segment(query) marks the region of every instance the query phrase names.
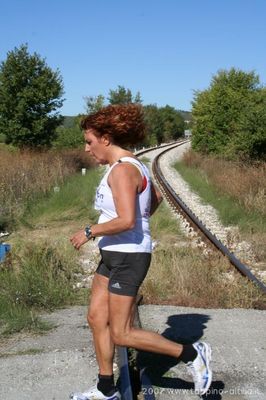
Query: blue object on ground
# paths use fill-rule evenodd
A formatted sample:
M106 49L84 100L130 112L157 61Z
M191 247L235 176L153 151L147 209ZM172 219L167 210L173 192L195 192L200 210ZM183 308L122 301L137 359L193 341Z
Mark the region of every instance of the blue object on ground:
M11 245L5 243L1 243L3 244L0 244L0 262L3 261L4 261L6 254L6 253L10 251L11 247Z

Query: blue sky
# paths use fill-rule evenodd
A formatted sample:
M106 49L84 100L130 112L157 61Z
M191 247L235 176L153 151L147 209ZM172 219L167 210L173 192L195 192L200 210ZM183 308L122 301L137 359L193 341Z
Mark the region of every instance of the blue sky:
M266 0L0 0L1 11L0 18L0 61L5 61L7 52L27 42L30 53L37 52L53 70L59 69L64 83L65 101L60 113L64 115L74 115L85 112L85 96L102 94L107 98L110 89L116 89L119 84L130 89L134 95L139 91L145 104L170 105L178 109L190 110L194 90L202 90L208 87L212 77L220 69L227 69L234 67L247 71L254 70L260 77L262 84L266 83Z

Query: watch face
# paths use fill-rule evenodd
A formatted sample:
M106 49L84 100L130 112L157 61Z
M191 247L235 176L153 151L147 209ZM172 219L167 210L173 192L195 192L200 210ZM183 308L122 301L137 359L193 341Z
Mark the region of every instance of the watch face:
M90 227L86 227L85 230L85 234L88 239L90 238L91 234L91 232Z

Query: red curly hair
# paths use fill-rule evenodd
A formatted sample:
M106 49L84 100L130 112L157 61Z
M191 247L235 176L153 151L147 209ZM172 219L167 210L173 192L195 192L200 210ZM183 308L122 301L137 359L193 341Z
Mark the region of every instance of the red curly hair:
M84 117L80 124L82 129L85 130L91 129L95 130L95 135L100 137L106 134L110 135L116 145L133 145L142 142L145 137L146 129L142 105L131 103L124 105L110 105L101 109L97 112Z

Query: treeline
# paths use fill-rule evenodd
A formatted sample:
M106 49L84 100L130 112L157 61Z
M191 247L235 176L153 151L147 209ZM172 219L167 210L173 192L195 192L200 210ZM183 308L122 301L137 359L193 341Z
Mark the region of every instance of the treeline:
M83 136L79 126L82 115L76 117L72 126L66 126L62 123L63 119L58 110L63 105L64 97L63 80L58 70L53 71L37 53L29 54L27 44L8 52L6 60L0 64L0 141L22 148L51 148L79 147L83 142ZM147 122L147 139L144 145L159 144L163 141L174 140L183 134L184 128L184 117L172 106L160 107L153 105L144 106L145 118ZM95 112L107 104L143 103L139 92L133 97L131 90L118 85L118 89L110 90L107 100L103 95L86 97L86 103L87 113Z
M216 154L231 159L266 159L266 88L261 84L258 76L253 72L245 72L233 68L228 71L224 70L219 71L212 79L209 88L203 91L196 91L192 104L192 121L190 112L177 110L169 105L160 108L155 104L143 105L144 113L147 124L147 136L145 142L141 145L150 146L174 140L183 135L185 129L192 128L192 147L197 151L207 154ZM0 64L0 141L20 147L31 148L75 148L83 145L83 135L79 126L82 115L75 116L74 121L63 118L59 111L63 104L64 98L63 80L58 70L53 71L38 54L29 54L27 44L8 52L6 60ZM92 113L109 104L143 103L140 92L133 95L131 90L119 85L116 89L110 89L107 99L101 94L85 98L86 106L86 113Z
M141 143L141 146L151 146L174 140L183 135L185 127L185 122L179 110L178 112L175 108L168 105L164 107L159 107L156 105L144 105L143 107L147 128L147 133L145 142ZM137 103L142 104L142 100L139 92L133 97L131 90L119 85L117 89L109 91L109 96L107 99L102 95L88 97L85 99L86 103L86 110L85 114L96 112L106 105L115 104L120 104ZM80 121L83 115L80 115L74 118L66 117L63 122L63 125L57 129L57 137L52 145L59 148L76 147L83 144L83 134L80 129Z
M233 68L228 71L224 70L219 71L213 78L207 90L195 92L192 111L193 128L192 129L192 147L197 151L207 154L217 154L232 160L236 159L240 160L255 159L265 160L266 156L266 88L260 83L259 76L252 72L247 73Z

